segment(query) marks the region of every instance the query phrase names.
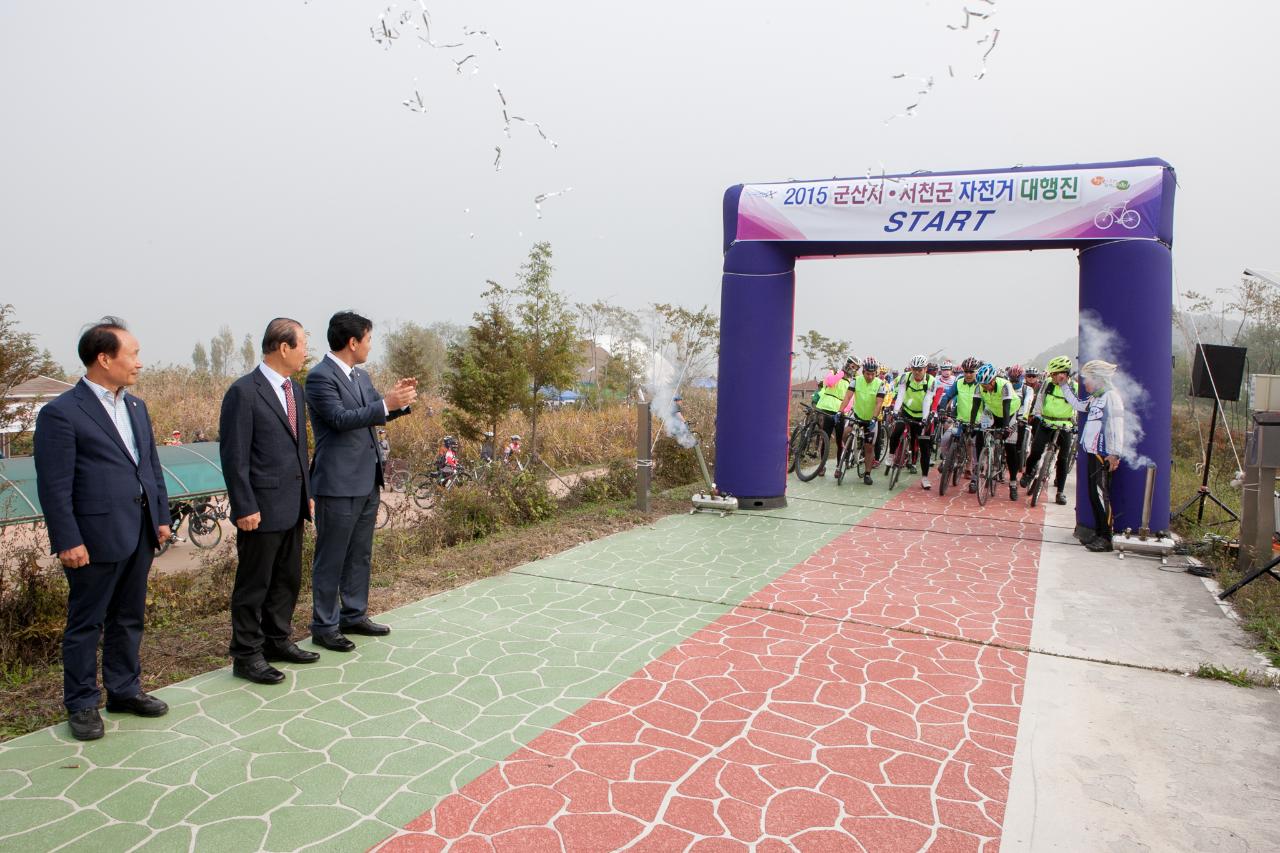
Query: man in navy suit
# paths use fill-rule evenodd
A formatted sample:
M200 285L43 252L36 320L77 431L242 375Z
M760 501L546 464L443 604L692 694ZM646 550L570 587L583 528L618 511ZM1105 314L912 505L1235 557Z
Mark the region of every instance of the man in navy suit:
M223 398L220 417L220 455L233 518L237 527L236 543L238 563L231 601L233 675L258 683L277 684L285 678L270 662L312 663L320 658L317 653L300 649L292 640L292 618L301 583L301 552L304 522L312 517L306 426L306 406L300 385L290 377L306 364L306 334L299 322L287 318L274 318L268 325L262 341L263 362L232 384Z
M313 569L313 617L311 627L313 642L333 651L349 652L356 647L344 634L386 635L391 628L371 621L367 613L373 534L386 460L381 455L375 428L405 414L416 397L416 379L402 377L385 396L376 391L368 374L357 366L367 361L371 347L372 321L348 310L332 316L326 335L331 351L307 374L306 391L315 437L313 485L317 503L317 536Z
M63 640L64 700L72 733L80 741L101 738L105 730L98 710L97 651L102 640L102 667L108 710L152 717L167 714L167 704L141 690L139 650L143 629L148 574L156 547L171 536L167 493L145 404L124 389L135 384L141 367L138 342L119 318L105 317L82 332L77 351L86 370L83 380L42 408L35 425L34 450L38 492L53 550L63 567L69 585L67 619Z

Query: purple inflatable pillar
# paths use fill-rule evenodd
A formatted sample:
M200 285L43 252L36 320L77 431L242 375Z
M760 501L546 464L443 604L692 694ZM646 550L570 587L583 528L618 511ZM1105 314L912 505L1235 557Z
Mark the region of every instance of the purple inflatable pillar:
M777 245L759 242L735 243L726 254L722 287L715 477L718 487L737 498L741 509L765 509L786 505L788 414L791 377L795 280L793 255Z
M1131 462L1149 460L1158 466L1149 527L1157 532L1169 529L1170 499L1172 374L1172 264L1170 247L1155 241L1111 242L1080 252L1079 308L1081 316L1080 363L1100 357L1119 362L1121 369L1142 389L1138 399L1125 398L1128 415L1139 420L1143 434L1113 477L1112 498L1115 531L1140 528L1147 468L1134 466ZM1077 468L1077 524L1092 529L1093 515L1088 501L1086 460L1082 451ZM1111 352L1089 351L1099 349L1098 337L1085 327L1091 316L1110 333Z

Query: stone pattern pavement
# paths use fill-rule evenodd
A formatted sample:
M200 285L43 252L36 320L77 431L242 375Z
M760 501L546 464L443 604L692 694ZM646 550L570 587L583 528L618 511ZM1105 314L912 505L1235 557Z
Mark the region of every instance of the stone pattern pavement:
M1025 652L931 637L931 631L980 642L1026 643L1030 637L1041 511L992 501L985 509L993 518L976 517L976 499L961 493L944 499L909 488L856 526L600 699L586 706L412 823L382 850L799 850L997 850L1009 785L1027 657Z

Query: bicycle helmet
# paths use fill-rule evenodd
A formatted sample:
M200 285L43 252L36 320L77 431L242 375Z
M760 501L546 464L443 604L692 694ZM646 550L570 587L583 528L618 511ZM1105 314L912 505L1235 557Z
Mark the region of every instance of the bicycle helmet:
M521 441L521 436L517 434L513 434L510 439L517 442Z
M953 363L949 361L944 361L941 365L941 370L954 373L955 367Z
M996 377L996 369L991 363L986 363L977 369L976 378L977 383L984 385L994 381Z
M1035 366L1026 367L1024 374L1026 378L1036 378L1041 375L1041 371Z
M926 356L922 355L917 355L912 357L909 363L911 369L917 369L926 367L928 363Z
M977 370L981 364L975 357L968 357L962 362L961 367L962 372L969 372Z
M856 370L859 366L858 360L852 356L848 356L844 363L844 368L846 373L848 372L850 367L852 367Z
M879 366L874 357L868 356L861 362L861 370L875 373L873 372L878 372Z
M926 365L926 371L932 374L937 372L939 368L938 362L929 361Z
M1048 362L1047 369L1049 373L1070 372L1072 368L1071 359L1067 356L1059 356L1052 359Z
M1014 364L1007 369L1008 378L1016 380L1024 376L1025 371L1022 366L1018 364Z
M442 442L445 447L454 450L458 450L459 445L458 439L450 435L444 438Z

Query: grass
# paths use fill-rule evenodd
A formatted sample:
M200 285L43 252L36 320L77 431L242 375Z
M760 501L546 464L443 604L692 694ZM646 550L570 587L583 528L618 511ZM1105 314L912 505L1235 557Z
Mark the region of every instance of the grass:
M1224 681L1235 686L1249 688L1254 686L1254 680L1246 669L1232 670L1213 664L1206 664L1202 663L1194 673L1195 677L1210 680Z

